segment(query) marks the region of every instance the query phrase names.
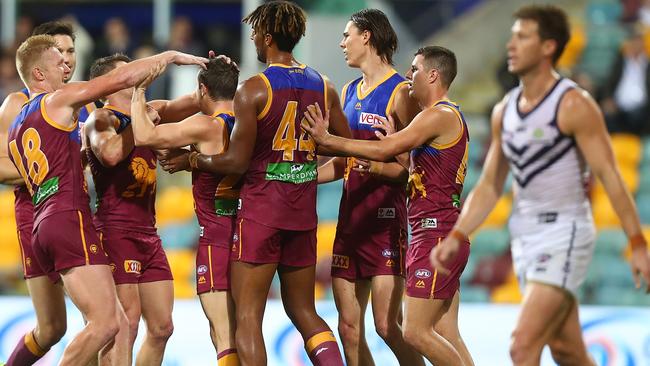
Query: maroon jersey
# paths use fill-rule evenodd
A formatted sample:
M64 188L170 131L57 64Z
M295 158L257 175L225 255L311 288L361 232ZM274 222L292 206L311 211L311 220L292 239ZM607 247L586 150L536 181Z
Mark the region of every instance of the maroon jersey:
M256 142L249 168L245 176L241 194L241 204L240 213L242 217L273 228L300 231L313 229L317 226L316 203L316 191L317 163L315 159L315 144L312 138L301 129L301 122L308 105L318 103L323 111L326 105L325 83L321 75L313 69L304 65L292 67L272 63L260 76L267 86L268 99L265 108L257 117L258 121Z
M230 248L233 232L234 223L237 207L237 201L239 197L240 175L222 175L192 170L192 190L195 203L195 210L201 230L201 237L217 245L224 245ZM214 112L215 122L223 124L223 131L224 151L227 149L229 138L234 122L234 116L232 112Z
M438 101L434 106L443 105L455 112L463 130L454 141L445 145L440 145L433 143L423 145L412 150L410 156L410 172L408 189L409 195L409 220L412 230L413 238L430 238L445 237L453 227L460 212L460 197L466 172L469 141L469 135L466 123L457 105L447 101Z
M363 232L372 232L392 230L396 227L406 231L407 219L405 184L392 182L352 170L354 159L349 158L344 177L344 186L340 205L337 232L349 234ZM379 117L386 118L391 109L395 94L407 81L393 69L379 85L364 93L361 90L362 77L352 81L345 86L342 93L343 109L349 123L354 139L367 140L377 140L374 125L380 121Z
M152 234L155 230L156 156L151 149L143 147L135 147L126 158L114 167L104 167L88 147L86 151L97 193L96 212L94 218L94 222L97 229L115 228ZM129 115L110 106L103 107L111 110L117 119L116 128L117 133L121 133L132 121Z
M34 227L38 226L41 220L55 213L71 210L89 211L89 201L81 163L80 144L76 121L71 127L63 127L48 116L45 110L44 102L48 95L44 93L35 95L25 105L9 130L9 156L25 181L27 189L32 197L32 201L34 205Z

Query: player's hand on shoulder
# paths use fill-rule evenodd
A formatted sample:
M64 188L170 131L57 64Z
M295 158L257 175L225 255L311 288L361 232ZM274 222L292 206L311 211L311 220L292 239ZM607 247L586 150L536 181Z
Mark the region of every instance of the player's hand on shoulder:
M460 242L458 239L452 236L448 236L433 248L430 255L430 260L432 265L434 269L443 274L449 274L448 264L455 258L459 250Z
M310 134L316 143L320 145L325 145L326 142L330 135L328 131L329 127L329 111L326 109L324 116L319 105L316 103L307 107L307 111L304 113L305 117L302 121L301 127L305 131Z

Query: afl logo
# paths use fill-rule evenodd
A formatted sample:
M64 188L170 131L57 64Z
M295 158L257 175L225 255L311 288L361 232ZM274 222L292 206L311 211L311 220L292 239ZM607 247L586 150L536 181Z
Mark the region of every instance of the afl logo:
M208 269L206 265L200 265L197 269L197 274L202 275L203 275L208 272L207 271Z
M431 271L430 271L426 269L417 269L415 272L415 277L422 279L428 278L431 277Z
M395 258L399 256L399 254L398 250L392 249L384 249L382 252L382 256L386 258Z

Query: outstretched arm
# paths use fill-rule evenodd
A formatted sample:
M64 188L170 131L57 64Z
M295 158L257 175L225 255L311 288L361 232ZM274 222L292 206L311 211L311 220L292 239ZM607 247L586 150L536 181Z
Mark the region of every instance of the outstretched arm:
M256 141L257 129L257 114L261 111L267 100L266 86L260 77L256 76L247 80L239 86L234 98L234 113L236 119L227 150L223 154L215 155L204 155L197 152L192 152L189 157L191 168L226 175L233 174L244 174L248 168Z
M646 292L650 292L650 260L648 256L646 240L643 235L637 210L631 195L624 183L617 165L602 115L596 103L584 90L572 90L566 94L561 103L558 115L558 125L565 134L573 135L582 154L595 175L602 183L613 207L632 246L633 253L631 263L637 289L641 286L639 275L647 282Z
M134 145L133 135L131 126L127 126L119 135L115 127L118 123L117 119L111 111L104 109L98 109L91 114L84 126L84 134L87 139L92 152L102 165L106 167L114 167L126 158L133 149Z
M444 274L448 273L446 266L451 258L455 257L462 241L466 240L468 236L480 226L495 206L502 193L504 185L509 169L507 161L501 147L501 123L505 100L495 106L492 115L492 138L482 173L475 187L471 192L463 206L460 216L450 234L438 245L432 251L430 257L433 266Z
M171 123L180 121L193 115L200 112L199 102L196 93L191 93L172 100L154 100L147 103L157 111L160 116L160 123Z
M73 112L85 104L89 103L123 89L132 87L141 82L150 74L150 70L159 67L165 67L171 63L183 65L199 65L205 68L206 58L198 57L174 51L167 51L156 55L134 61L119 67L101 76L86 82L69 83L49 96L45 101L46 111L50 117L64 128L69 127L73 122Z

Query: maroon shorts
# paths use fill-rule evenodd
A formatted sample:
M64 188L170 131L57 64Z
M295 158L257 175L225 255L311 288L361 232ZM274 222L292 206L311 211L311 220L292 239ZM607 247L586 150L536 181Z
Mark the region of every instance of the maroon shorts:
M200 294L215 291L226 291L230 289L229 282L229 258L231 250L230 246L216 245L202 238L199 241L199 246L197 250L196 261L196 278L197 294Z
M60 280L60 276L56 271L48 272L44 271L35 258L32 246L32 225L24 225L17 229L17 233L22 259L24 279L34 278L46 275L54 284Z
M350 280L365 279L380 275L404 276L407 233L399 227L394 229L368 234L348 234L337 232L334 242L331 273L333 277L344 278Z
M468 261L470 250L470 243L466 242L461 244L458 254L454 260L448 267L450 271L449 275L444 275L434 270L431 265L429 257L432 250L443 238L435 238L423 240L415 241L410 244L407 253L406 268L407 266L406 294L411 297L433 299L447 299L452 298L459 289L460 285L460 277Z
M316 265L316 229L301 231L296 231L273 228L257 223L248 219L238 218L231 253L231 260L259 264L278 263L285 266L302 267Z
M109 264L108 258L102 247L91 218L90 211L69 210L56 213L42 219L34 229L32 239L32 248L34 256L44 272L59 272L66 269L87 265Z
M101 242L109 258L114 280L117 285L152 282L167 280L173 280L172 273L159 236L155 233L146 233L127 231L111 228L103 228L98 232Z

